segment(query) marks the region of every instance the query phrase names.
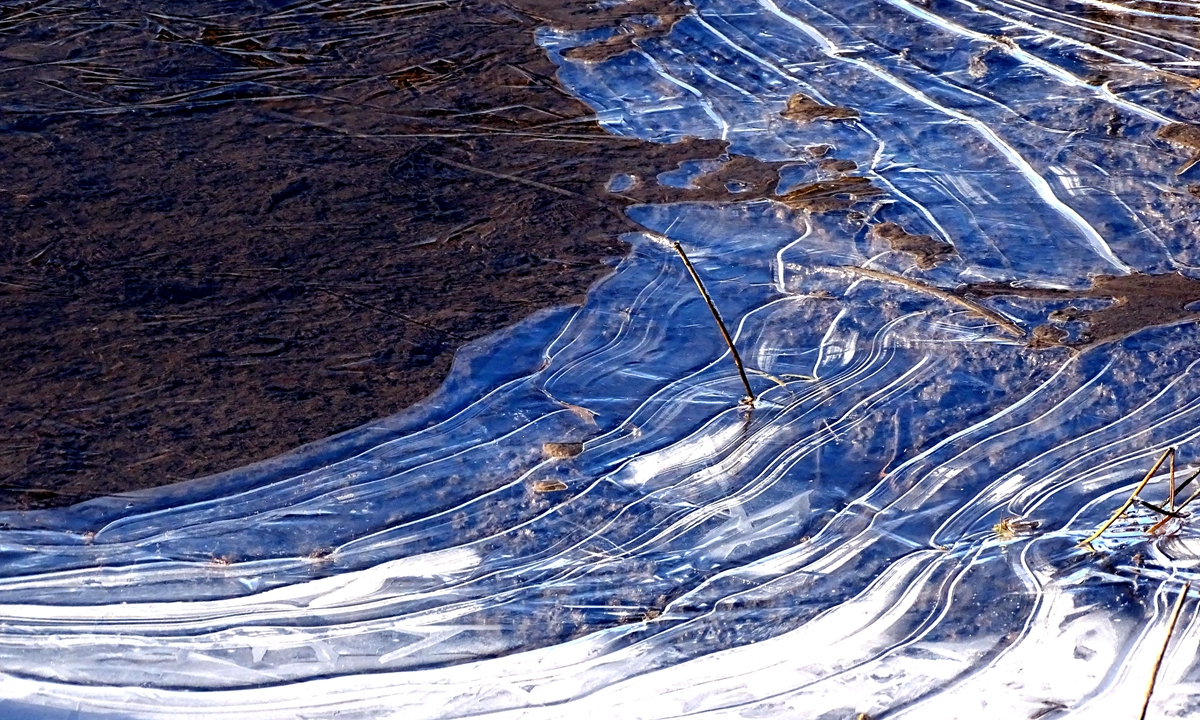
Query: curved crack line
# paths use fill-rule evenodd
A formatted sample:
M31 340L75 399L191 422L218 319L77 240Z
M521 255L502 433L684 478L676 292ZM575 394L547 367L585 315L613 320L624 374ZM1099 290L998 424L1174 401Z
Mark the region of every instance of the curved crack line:
M1080 230L1088 242L1089 247L1107 262L1127 275L1135 270L1118 258L1107 243L1091 225L1073 208L1057 197L1045 179L1011 146L982 121L957 110L941 105L919 90L871 63L843 55L838 47L814 27L803 21L786 13L772 0L758 0L759 4L771 13L800 30L818 44L822 52L833 60L849 63L861 68L922 104L970 126L1005 157L1013 165L1042 200Z

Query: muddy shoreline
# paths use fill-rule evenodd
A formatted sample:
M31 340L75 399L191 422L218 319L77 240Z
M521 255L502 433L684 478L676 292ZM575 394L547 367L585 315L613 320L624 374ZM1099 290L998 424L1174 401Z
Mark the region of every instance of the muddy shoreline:
M780 165L726 154L722 142L690 139L666 146L612 135L555 80L556 67L534 41L536 28L610 29L610 37L566 53L577 62L598 62L669 31L690 8L669 0L642 0L604 9L585 2L444 0L399 4L188 1L162 11L116 0L97 6L21 4L0 11L0 232L0 332L0 384L0 508L41 508L206 476L274 456L412 406L442 383L456 348L549 306L577 303L626 251L619 235L639 229L624 213L631 203L773 199L800 213L846 212L883 194L830 146L813 146L800 162L818 163L822 180L777 195ZM1170 284L1172 297L1131 314L1129 306L1067 319L1096 321L1090 342L1193 314L1184 307L1200 296L1187 281L1146 285L1150 296ZM946 244L886 222L872 236L930 268L954 253ZM853 121L859 113L795 95L780 116L799 123ZM686 160L721 160L687 188L654 181ZM1028 292L976 285L961 292L982 297ZM1056 345L1062 334L1050 326L1036 341ZM1147 294L1124 284L1104 297Z
M0 14L0 158L8 170L0 187L0 278L0 370L0 508L44 508L213 474L264 459L404 409L437 389L458 347L549 306L575 303L626 251L619 234L638 229L623 212L636 201L728 200L724 170L698 189L659 188L652 178L685 160L719 158L725 144L695 139L665 146L614 136L601 129L589 108L558 87L555 66L533 40L536 27L625 29L630 12L678 18L687 6L647 2L621 12L568 3L464 1L381 6L332 2L309 4L188 2L161 13L120 1L92 7L19 6ZM769 193L778 177L774 167L737 157L728 167L755 174L755 197ZM622 194L609 193L605 186L618 173L651 179Z

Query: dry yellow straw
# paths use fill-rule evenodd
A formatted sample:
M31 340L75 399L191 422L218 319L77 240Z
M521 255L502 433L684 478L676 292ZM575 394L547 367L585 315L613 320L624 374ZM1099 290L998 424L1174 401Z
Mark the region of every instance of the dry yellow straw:
M1176 510L1175 503L1176 488L1175 479L1175 470L1176 458L1175 453L1172 453L1170 463L1169 501L1169 510L1173 512Z
M1168 625L1166 636L1155 663L1140 715L1138 720L1145 720L1151 699L1156 683L1158 674L1170 642L1175 627L1181 614L1183 605L1190 587L1190 581L1185 584L1176 601Z
M1099 537L1122 515L1132 506L1140 492L1162 465L1169 456L1174 456L1175 448L1168 448L1138 485L1129 498L1116 512L1089 537L1079 543L1079 547L1088 545Z

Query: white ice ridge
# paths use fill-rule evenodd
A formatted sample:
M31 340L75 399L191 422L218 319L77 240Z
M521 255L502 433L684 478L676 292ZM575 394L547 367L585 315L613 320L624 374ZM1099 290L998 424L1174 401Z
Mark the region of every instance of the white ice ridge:
M859 67L916 100L922 104L970 126L1005 157L1020 173L1044 202L1067 219L1081 232L1095 252L1107 262L1123 273L1134 272L1132 268L1117 257L1104 239L1078 212L1058 198L1044 178L1016 150L985 123L965 113L938 103L921 91L871 63L854 57L851 49L839 47L812 26L786 13L772 0L758 0L758 4L771 13L800 30L818 44L822 51L833 60Z

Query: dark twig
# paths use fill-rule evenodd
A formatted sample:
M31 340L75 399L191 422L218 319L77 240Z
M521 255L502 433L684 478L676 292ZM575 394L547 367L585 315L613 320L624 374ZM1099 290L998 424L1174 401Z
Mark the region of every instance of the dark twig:
M687 269L707 304L728 346L737 369L746 390L748 403L752 405L756 399L751 387L740 356L715 304L706 290L699 276L679 242L674 242L673 246L682 259Z
M1177 512L1181 511L1194 500L1195 500L1197 496L1200 496L1200 487L1198 487L1190 496L1181 503L1176 508Z
M1200 487L1190 495L1190 496L1177 506L1174 514L1164 517L1147 530L1147 535L1153 535L1167 523L1172 517L1180 517L1184 508L1188 505L1200 495ZM1195 474L1179 488L1185 487L1197 475ZM1196 474L1200 474L1199 470Z
M1093 541L1097 539L1131 507L1138 498L1138 495L1145 486L1159 469L1167 458L1175 454L1175 448L1168 448L1159 458L1155 464L1133 491L1127 501L1104 523L1091 535L1079 543L1080 547L1089 545Z
M1190 587L1190 581L1185 584L1176 601L1169 621L1166 635L1161 649L1156 659L1149 685L1147 689L1139 720L1145 720L1156 683L1158 674L1169 645L1175 627L1181 614L1182 608Z
M1142 506L1165 517L1172 518L1184 518L1185 515L1175 510L1171 510L1138 498L1137 503Z

